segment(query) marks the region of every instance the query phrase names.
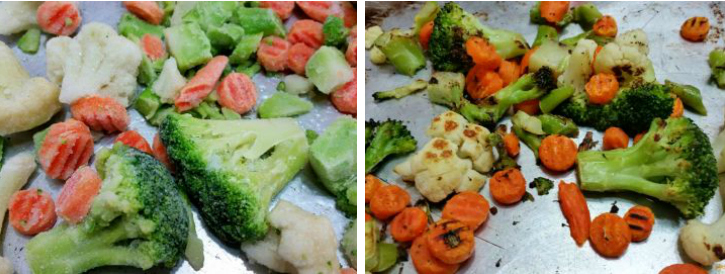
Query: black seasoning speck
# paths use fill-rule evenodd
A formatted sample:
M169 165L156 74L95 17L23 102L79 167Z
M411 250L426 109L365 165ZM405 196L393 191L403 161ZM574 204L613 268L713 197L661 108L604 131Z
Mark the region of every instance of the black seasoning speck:
M518 221L513 221L512 225L513 223L513 226L515 226L520 222Z
M490 209L490 213L493 215L496 215L498 211L497 207L493 206L495 207L491 207Z
M501 263L501 260L503 259L498 259L495 265L495 267L498 267L496 268L500 267Z
M610 213L615 214L617 214L619 210L619 209L616 204L617 202L618 201L614 201L612 204L612 206L610 210Z

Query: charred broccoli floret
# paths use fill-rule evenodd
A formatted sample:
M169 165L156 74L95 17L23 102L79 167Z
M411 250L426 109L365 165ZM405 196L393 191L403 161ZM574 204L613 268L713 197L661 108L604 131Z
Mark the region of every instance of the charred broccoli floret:
M530 183L529 184L529 188L534 188L536 189L539 196L544 195L548 195L549 191L552 189L554 185L552 180L542 177L537 177Z
M368 125L375 125L375 127L370 129L371 133L369 144L365 151L365 170L366 174L371 172L375 166L389 156L397 154L405 154L415 150L417 143L407 128L400 121L394 120L389 120L381 123L377 123L373 121L366 122L366 140L367 138Z
M649 130L640 141L630 148L605 151L591 151L579 152L577 157L578 175L582 190L593 191L631 191L653 197L672 204L681 211L686 218L692 218L701 215L705 207L714 194L718 184L716 161L708 138L701 129L688 118L670 118L665 120L657 118L652 121Z

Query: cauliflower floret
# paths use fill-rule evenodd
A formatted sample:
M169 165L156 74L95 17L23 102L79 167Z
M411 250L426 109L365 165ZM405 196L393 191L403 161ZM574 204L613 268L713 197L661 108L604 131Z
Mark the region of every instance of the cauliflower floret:
M280 231L270 230L265 240L250 244L243 244L242 249L250 258L278 272L307 274L330 273L339 273L339 263L337 259L337 240L331 223L327 218L315 215L302 209L287 201L281 200L269 214L268 219L270 225Z
M0 41L0 136L7 135L28 130L40 125L50 120L52 116L60 110L62 106L58 100L59 90L57 86L45 79L40 77L30 78L28 74L7 45Z
M554 71L554 75L557 76L563 73L563 68L570 56L569 49L566 47L554 41L546 41L534 52L530 58L529 67L529 72L534 72L545 66L548 67Z
M65 36L52 38L48 42L46 47L47 65L47 73L51 81L61 85L60 102L69 104L79 98L94 94L114 98L124 106L128 106L137 86L136 79L139 65L142 59L142 53L137 45L124 37L120 36L110 26L100 23L91 23L84 26L75 38L70 38Z
M458 156L458 146L451 141L443 138L435 137L426 144L421 151L418 152L399 165L394 168L394 172L400 175L403 180L408 181L414 181L416 187L422 195L432 202L438 202L444 199L454 191L467 190L477 191L482 187L485 182L486 177L473 170L473 165L471 161L463 159Z
M186 78L183 77L179 71L175 58L171 57L165 61L162 71L157 79L153 84L152 89L160 98L162 102L173 104L178 93L186 84Z
M591 64L597 45L593 40L583 39L578 42L571 55L566 69L558 79L559 86L563 86L567 85L572 87L577 91L583 92L584 88L592 73Z
M43 2L39 1L38 2L24 1L3 1L0 5L0 29L0 35L9 35L21 32L31 28L32 26L37 25L36 13L37 9Z
M457 155L462 158L466 158L472 161L474 170L483 173L489 172L492 167L494 160L493 150L492 146L488 144L487 137L490 132L485 128L476 124L470 123L461 115L452 111L447 111L434 118L430 126L426 132L428 136L444 138L456 144L459 147Z
M698 220L691 220L680 230L680 240L685 253L693 260L703 265L708 266L725 259L725 227L725 215L716 223L709 225L703 223Z
M609 73L614 74L622 85L626 86L634 78L641 77L644 81L651 82L655 80L653 65L647 56L648 52L648 42L646 34L641 29L636 29L627 32L618 37L615 41L604 46L597 56L594 66L595 73Z

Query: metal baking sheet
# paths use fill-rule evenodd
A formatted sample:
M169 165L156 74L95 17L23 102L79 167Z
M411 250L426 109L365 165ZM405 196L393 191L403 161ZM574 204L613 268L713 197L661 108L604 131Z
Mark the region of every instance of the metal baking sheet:
M227 246L211 234L195 210L194 215L197 231L204 244L205 263L203 269L195 272L183 258L174 269L154 268L145 273L206 273L212 274L227 273L266 273L271 272L264 267L249 263L237 246ZM335 208L335 202L331 195L317 182L312 170L308 167L298 174L276 198L270 208L280 199L285 199L306 210L330 219L339 242L350 220ZM6 221L3 227L1 256L8 258L13 264L17 274L31 274L25 262L24 245L30 238L17 233ZM321 133L328 125L342 115L334 109L325 96L312 96L308 98L316 105L312 111L299 117L298 121L302 127ZM79 2L84 25L91 22L101 22L115 27L125 9L120 2ZM43 35L41 49L36 55L28 55L23 53L14 45L21 35L17 35L10 37L0 36L0 40L9 45L24 66L32 76L46 76L44 46L49 36ZM32 150L32 134L39 129L47 127L51 122L33 131L9 136L9 144L6 148L6 157L10 157L20 152ZM52 192L52 196L56 197L63 185L61 180L48 179L39 168L25 187L34 187ZM258 104L273 94L281 78L275 77L266 77L263 72L253 78L259 93ZM157 129L147 124L137 111L130 109L131 123L129 128L138 131L151 143ZM141 270L129 267L105 267L90 271L89 273L143 273ZM96 151L104 147L110 147L116 135L104 137L96 142ZM53 122L61 121L69 116L67 106L62 112L54 117ZM338 250L339 262L346 268L349 264ZM288 29L300 14L296 14L285 22ZM256 113L247 114L246 118L256 118Z
M622 258L606 259L595 253L588 243L578 248L569 235L569 229L557 203L556 189L543 197L528 189L537 200L504 207L492 201L487 185L480 191L498 210L476 233L476 249L473 257L462 266L460 273L654 273L671 264L690 261L678 243L679 228L686 223L674 207L635 194L585 193L592 217L609 211L615 201L622 216L634 203L651 206L656 216L655 226L649 239L642 243L632 243ZM619 33L640 27L648 34L651 60L654 64L658 81L670 80L695 85L701 90L709 116L700 116L688 110L685 115L693 119L713 141L724 122L725 92L708 83L710 72L707 62L707 55L712 49L723 45L720 35L723 25L721 9L725 8L724 2L595 2L602 14L610 14L617 20ZM411 77L395 74L391 65L376 66L366 57L365 93L366 119L384 120L390 118L402 120L412 132L420 149L429 139L424 132L433 117L443 112L447 108L431 104L424 92L406 98L377 103L370 97L373 92L395 88L416 79L430 79L431 65ZM481 19L484 24L496 28L505 28L521 33L531 42L536 37L536 26L529 23L528 11L534 2L460 2L461 6ZM412 26L414 16L422 3L408 2L366 2L366 26L379 25L385 30L396 28L407 29ZM679 30L682 23L691 16L707 16L713 26L706 43L689 43L679 37ZM532 151L523 145L518 161L527 180L541 176L571 182L576 180L574 171L561 174L546 174L536 165ZM414 201L421 197L413 186L402 181L392 170L395 165L403 161L403 156L386 163L377 173L382 179L406 187ZM707 207L702 220L709 223L718 220L723 211L722 201L718 191ZM407 260L390 273L416 273L411 263ZM582 30L576 25L570 25L559 36L565 38L578 34ZM710 273L725 273L725 263L721 262L710 269ZM581 141L588 128L581 128L577 144ZM602 134L595 131L594 140L601 140ZM507 118L503 123L511 126Z

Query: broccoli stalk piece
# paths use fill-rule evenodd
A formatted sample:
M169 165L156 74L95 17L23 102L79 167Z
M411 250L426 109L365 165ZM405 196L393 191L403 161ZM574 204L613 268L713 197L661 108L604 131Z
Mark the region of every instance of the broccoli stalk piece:
M549 191L552 189L554 185L552 180L545 178L541 177L537 177L530 183L529 184L529 188L534 188L537 190L537 194L540 196L544 195L548 195Z
M558 42L558 31L553 27L546 25L540 25L537 31L537 35L532 45L532 47L540 46L540 45L546 41L549 41Z
M530 119L538 119L541 124L541 128L544 134L543 135L539 135L526 131L517 119L512 119L513 124L512 126L512 130L521 141L532 150L537 160L539 159L538 154L541 143L546 136L556 134L572 137L578 135L578 128L571 119L555 115L548 114L544 114L539 116L530 116Z
M529 48L523 36L518 33L501 29L493 29L484 25L473 15L465 11L456 3L450 2L445 4L438 13L434 21L434 26L429 45L429 54L435 70L442 71L455 71L453 72L465 71L473 65L471 58L467 54L464 45L467 39L472 36L481 36L487 39L489 43L495 46L497 52L503 59L510 59L525 54Z
M553 111L559 105L568 99L573 95L575 91L572 86L567 85L555 89L541 99L539 106L540 110L544 113L549 113Z
M689 107L699 114L703 115L707 115L707 111L703 103L701 94L699 89L691 85L684 85L669 81L670 80L665 80L665 86L670 92L674 94L682 100L683 104Z
M440 10L438 3L434 1L428 1L422 6L418 13L414 16L413 34L417 36L419 34L420 30L423 26L429 22L434 20Z
M95 165L103 182L100 192L94 200L89 213L82 222L76 225L62 224L47 232L42 233L31 239L26 246L26 256L30 269L35 273L82 273L97 267L113 265L131 266L141 268L145 270L157 265L172 268L185 251L189 229L189 220L185 202L166 167L150 155L118 143L111 149L107 149L98 153Z
M593 26L602 16L601 12L599 12L597 8L592 4L585 4L575 7L573 13L574 17L572 21L580 25L582 29L587 30L591 30Z
M287 118L252 120L203 120L194 118L189 115L169 114L161 124L160 136L167 149L168 156L175 166L180 178L179 182L189 195L190 200L195 204L207 225L221 240L233 244L261 239L267 232L268 226L265 220L271 199L307 164L308 148L305 132L295 120Z
M365 151L365 174L369 173L381 162L388 156L399 154L404 154L412 152L416 149L417 143L409 131L400 121L393 120L389 120L378 124L370 130L372 131L369 143ZM374 121L366 122L366 131L369 124L375 123Z
M721 48L717 48L710 52L708 59L708 63L711 69L712 73L712 78L717 85L721 89L725 89L725 49Z
M399 99L420 91L424 90L428 87L428 82L424 81L425 80L418 79L407 85L396 88L392 90L386 91L381 91L373 93L372 97L377 101L382 101L390 99Z
M575 19L575 15L574 10L571 9L567 11L562 20L553 24L549 22L541 16L540 3L541 2L537 2L529 11L529 15L531 23L535 24L544 25L551 24L559 28L564 28Z
M310 164L325 188L336 197L338 208L347 214L353 216L356 212L356 174L357 170L356 151L356 129L357 123L355 119L344 117L333 122L310 146Z
M553 71L547 67L543 67L535 72L524 75L515 82L500 90L496 94L492 96L493 103L478 105L470 102L462 97L462 92L454 93L461 96L454 98L449 98L458 102L452 102L448 105L460 105L460 107L456 110L470 121L482 124L486 126L492 126L501 120L510 107L516 104L526 101L540 98L556 87L556 81L553 75Z
M508 155L504 147L503 141L503 137L506 133L505 127L501 126L493 133L488 135L488 143L496 149L498 155L498 159L496 161L493 165L492 170L493 172L507 169L508 168L518 168L520 167L515 159Z
M422 47L415 37L403 33L398 30L393 30L382 34L375 42L375 46L378 47L388 61L395 67L396 71L402 74L410 76L414 75L419 70L425 67L426 62Z
M672 204L687 218L693 218L702 214L705 207L714 194L718 184L716 161L708 138L699 127L687 118L670 118L666 120L657 118L652 122L649 130L640 141L630 148L605 151L590 151L580 152L577 157L579 179L582 190L603 192L604 191L631 191L653 197Z
M589 104L586 92L575 92L570 99L559 106L555 111L563 116L570 118L578 125L591 126L603 132L608 127L615 126L621 128L629 134L634 135L647 130L654 118L668 118L672 112L674 101L664 86L654 83L635 83L631 88L620 90L616 96L610 103L603 105Z

